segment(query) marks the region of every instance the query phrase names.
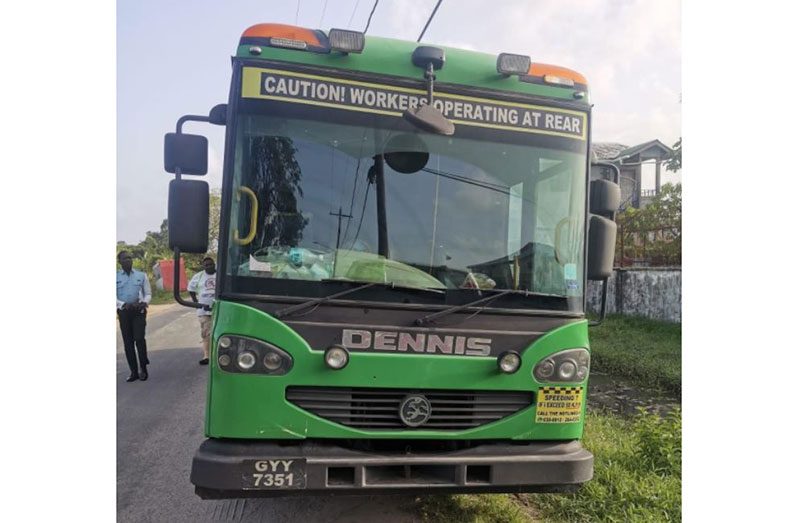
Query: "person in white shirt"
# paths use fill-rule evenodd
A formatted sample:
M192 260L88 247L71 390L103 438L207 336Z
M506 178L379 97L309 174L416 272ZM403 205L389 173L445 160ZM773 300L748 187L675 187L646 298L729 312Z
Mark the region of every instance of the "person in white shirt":
M216 280L216 270L214 260L210 257L205 257L202 262L204 270L194 275L190 281L187 288L192 300L196 303L203 304L202 308L197 309L197 313L200 325L200 332L202 340L203 357L199 362L200 365L207 365L209 361L210 343L212 323L212 306L215 298Z

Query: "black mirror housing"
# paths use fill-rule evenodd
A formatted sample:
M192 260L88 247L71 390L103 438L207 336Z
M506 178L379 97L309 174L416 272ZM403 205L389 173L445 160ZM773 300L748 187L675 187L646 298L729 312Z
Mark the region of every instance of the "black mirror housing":
M591 214L589 225L587 266L587 280L600 281L610 277L613 270L615 247L617 232L617 226L615 222L602 216Z
M196 180L171 180L169 186L168 211L168 225L169 247L188 253L207 253L208 245L209 219L209 187L207 182Z
M181 174L194 175L205 175L207 172L208 156L208 141L206 137L199 135L195 135L180 133L166 133L164 141L164 168L167 172L175 173L178 168Z
M620 185L604 179L595 179L590 182L590 212L596 214L608 217L617 211L620 205L621 195Z
M226 125L227 115L227 104L218 104L211 109L209 113L209 123L216 125Z

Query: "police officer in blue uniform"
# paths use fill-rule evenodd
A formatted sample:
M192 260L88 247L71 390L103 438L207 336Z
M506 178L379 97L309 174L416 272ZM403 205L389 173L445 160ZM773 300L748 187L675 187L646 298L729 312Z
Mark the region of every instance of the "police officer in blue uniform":
M148 362L145 337L147 306L151 300L151 288L146 274L142 272L132 268L132 256L126 251L119 251L118 256L118 261L121 267L117 272L117 313L126 357L131 373L125 381L130 382L138 380L145 381L148 377L147 368ZM138 351L138 362L136 357Z

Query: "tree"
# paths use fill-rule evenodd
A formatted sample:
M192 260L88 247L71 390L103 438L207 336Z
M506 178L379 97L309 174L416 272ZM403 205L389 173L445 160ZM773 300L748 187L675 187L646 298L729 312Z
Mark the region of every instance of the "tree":
M208 253L212 256L216 256L218 252L218 247L220 220L221 202L221 190L217 188L210 191L209 206L209 242Z
M117 254L122 250L126 250L132 254L135 269L144 270L151 276L153 266L160 260L173 258L173 251L169 246L168 220L164 218L158 231L149 231L145 233L145 238L136 245L131 245L121 241L117 243ZM207 255L216 257L218 250L219 229L221 200L221 194L220 189L215 189L210 192L209 205L209 248L207 253L197 254L182 254L187 272L195 272L201 270L203 258Z
M682 165L682 138L680 137L678 141L672 146L673 152L665 161L666 170L668 171L675 172L681 169Z
M616 262L623 266L630 260L643 260L652 265L681 265L681 184L666 184L647 206L641 209L629 207L615 217L619 227L616 248Z
M259 224L256 237L250 246L284 245L298 245L302 237L302 232L308 222L298 210L298 201L303 195L301 183L302 171L296 157L297 150L290 138L265 136L253 139L251 143L250 158L251 185L253 190L265 202L258 209L257 223Z

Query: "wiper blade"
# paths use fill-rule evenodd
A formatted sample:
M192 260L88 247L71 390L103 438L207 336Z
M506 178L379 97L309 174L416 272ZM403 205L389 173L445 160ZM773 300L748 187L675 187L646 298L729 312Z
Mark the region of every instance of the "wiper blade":
M417 319L413 322L418 326L422 326L432 322L437 319L455 312L471 307L492 301L505 295L513 293L526 295L535 294L527 291L508 289L477 300L460 305L451 307L435 313L433 313Z
M329 295L313 299L275 311L272 316L276 318L281 318L307 308L351 293L377 285L377 283L368 283L354 287ZM343 280L327 280L330 281L345 281Z
M382 286L389 289L395 289L430 292L440 294L445 294L447 290L431 287L426 287L407 285L403 285L392 282L382 283L384 282L372 282L376 285ZM335 278L323 279L322 282L354 282L354 280Z

